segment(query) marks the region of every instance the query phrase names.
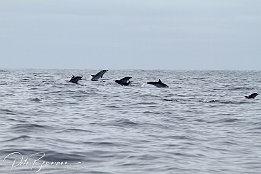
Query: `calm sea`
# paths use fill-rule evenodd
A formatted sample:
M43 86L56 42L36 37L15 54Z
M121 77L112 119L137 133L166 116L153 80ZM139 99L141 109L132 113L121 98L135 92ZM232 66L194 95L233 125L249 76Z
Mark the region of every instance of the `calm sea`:
M54 173L69 174L73 173L104 174L142 174L146 173L167 174L261 174L261 95L257 96L253 101L243 97L254 92L261 93L261 71L152 71L134 70L122 71L110 70L104 75L104 79L96 82L90 81L90 75L99 72L92 70L0 70L0 173L23 174L37 173L50 174ZM113 81L126 76L133 76L131 86L126 87L118 85ZM158 81L159 78L170 87L166 89L158 88L145 83L149 81ZM77 85L68 82L72 75L83 75L83 80Z

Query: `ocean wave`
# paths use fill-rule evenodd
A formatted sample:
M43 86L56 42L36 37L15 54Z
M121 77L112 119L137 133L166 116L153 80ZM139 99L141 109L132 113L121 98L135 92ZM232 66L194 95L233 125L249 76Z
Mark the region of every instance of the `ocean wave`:
M88 130L77 128L71 128L69 129L61 130L61 132L72 132L70 133L74 132L73 133L77 132L80 133L78 132L87 133L96 133L93 131Z
M177 99L165 99L167 98L163 99L163 101L167 101L176 102L180 101Z
M139 125L139 123L132 121L128 119L118 119L120 120L116 120L110 123L115 126L125 127L128 126L128 127L131 126L135 126Z
M219 100L213 99L211 100L205 100L202 102L206 103L210 103L225 104L237 104L235 105L240 104L247 104L250 102L248 101L238 101L224 100Z
M233 87L228 89L228 90L233 91L250 91L256 89L252 87L240 86L242 87Z
M85 160L86 159L86 155L85 157L84 153L75 152L69 153L64 153L56 151L46 150L45 151L41 150L47 155L43 158L43 160L52 162L53 161L61 161L76 162L80 162Z
M9 142L18 141L22 141L29 140L31 137L27 135L23 135L16 137L3 141L5 142Z
M217 120L214 122L221 123L231 123L240 122L241 120L242 119L234 118L223 118L218 120Z
M33 158L28 160L31 160L34 158L36 158L43 157L39 160L41 161L52 162L79 162L84 161L86 157L85 157L84 153L75 152L69 153L68 151L68 153L56 151L45 149L26 149L20 148L22 149L13 148L15 149L5 149L1 150L1 154L4 156L15 153L12 157L19 158L17 157L14 156L19 156L20 159L21 158L21 154L25 160L27 158Z
M28 100L35 102L40 102L42 100L38 98L31 98Z
M249 87L258 87L254 92L259 91L261 72L250 75L246 72L237 72L237 78L229 72L224 72L225 77L216 72L202 73L195 71L181 72L171 71L166 73L162 71L112 71L105 76L113 83L93 82L84 78L81 85L72 84L67 81L72 75L82 74L87 76L92 72L88 70L36 70L32 71L22 70L12 70L7 74L1 73L1 83L7 83L7 86L1 86L0 109L1 137L0 150L2 160L4 155L15 151L20 152L26 156L40 152L46 153L44 160L51 161L86 162L75 170L65 169L52 170L48 169L38 173L62 173L66 174L75 173L92 173L106 171L114 173L203 173L209 170L211 174L215 174L224 169L228 173L236 173L235 169L241 173L259 173L258 169L261 158L257 155L261 149L257 147L261 131L260 116L260 97L253 100L244 99L244 95L252 93ZM172 88L167 90L153 87L142 87L138 85L159 78L164 78ZM125 74L135 77L133 86L126 88L115 84L113 79L118 79ZM0 173L30 173L19 168L16 172L10 170L10 165L5 166L0 163ZM33 76L35 72L39 72L43 75ZM31 78L22 83L22 78ZM242 78L251 81L250 85ZM192 79L200 77L207 79ZM11 166L13 161L8 161ZM213 161L217 161L213 167Z
M20 123L15 125L14 125L10 127L10 130L17 132L30 132L39 131L47 129L47 130L50 129L50 126L41 125L37 124L27 123L22 124Z
M15 115L18 113L16 111L8 109L0 109L0 114L7 115Z

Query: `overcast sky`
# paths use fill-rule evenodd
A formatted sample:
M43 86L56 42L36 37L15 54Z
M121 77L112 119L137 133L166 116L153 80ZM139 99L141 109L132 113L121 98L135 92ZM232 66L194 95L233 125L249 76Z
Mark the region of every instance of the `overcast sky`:
M0 0L0 68L59 68L94 69L138 69L209 70L261 70L261 0Z

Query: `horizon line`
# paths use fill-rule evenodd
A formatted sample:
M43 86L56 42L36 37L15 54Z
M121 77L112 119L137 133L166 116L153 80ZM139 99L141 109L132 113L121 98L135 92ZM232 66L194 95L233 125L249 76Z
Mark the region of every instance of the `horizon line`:
M0 70L106 70L110 70L114 71L119 70L125 71L123 70L130 71L136 70L153 71L261 71L259 68L259 70L255 69L191 69L173 69L165 68L167 69L159 68L143 68L145 69L137 68L127 68L121 69L113 68L109 69L111 68L59 68L61 67L53 68L42 68L36 67L32 68L26 67L22 67L16 68L18 67L12 68L6 68L0 67Z

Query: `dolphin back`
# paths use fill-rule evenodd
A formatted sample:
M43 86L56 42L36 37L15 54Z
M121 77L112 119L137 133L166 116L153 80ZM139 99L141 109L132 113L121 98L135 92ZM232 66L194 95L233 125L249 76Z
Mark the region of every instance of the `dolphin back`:
M92 77L91 81L92 80L93 81L97 81L98 79L103 77L103 75L109 70L103 70L99 72L95 75L91 75Z

